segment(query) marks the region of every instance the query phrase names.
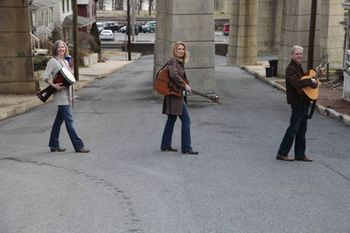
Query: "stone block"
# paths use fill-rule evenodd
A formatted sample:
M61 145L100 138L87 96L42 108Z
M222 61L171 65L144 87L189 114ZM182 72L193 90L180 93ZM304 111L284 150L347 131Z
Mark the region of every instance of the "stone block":
M195 90L206 93L215 93L216 81L215 74L215 70L210 68L206 68L196 69L187 68L186 70L186 74L190 83L191 87Z
M30 46L31 42L29 35L29 33L23 33L20 32L16 33L0 33L0 57L19 57L30 56L32 55L31 48Z
M26 7L27 5L27 1L19 0L1 0L0 3L0 7Z
M294 31L282 30L281 35L281 39L280 43L288 46L291 47L294 45L298 45L302 46L304 45L308 45L308 38L309 32L307 31Z
M19 31L24 32L29 32L28 8L16 8L16 10L10 10L6 8L0 8L0 32L15 32Z
M170 1L169 13L180 14L213 14L214 10L214 1L202 0L168 0L169 3Z
M214 41L214 21L212 15L188 15L184 16L178 15L173 15L171 25L168 25L167 32L172 38L176 40L191 41L195 40L196 41Z
M196 68L205 67L215 67L215 62L214 57L215 51L215 47L213 42L194 42L196 41L187 43L188 49L190 54L190 58L188 63L185 67L198 67Z
M4 82L0 81L0 93L5 94L35 94L38 88L38 82L34 80L31 80L27 81L20 81Z
M30 57L16 58L1 58L0 56L0 82L7 82L23 80L32 80L33 78L33 70L32 61Z

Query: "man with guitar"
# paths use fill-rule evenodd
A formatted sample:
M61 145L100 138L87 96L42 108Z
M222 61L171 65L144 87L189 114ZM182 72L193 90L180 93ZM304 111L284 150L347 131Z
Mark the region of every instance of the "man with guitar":
M305 155L306 145L306 139L305 137L307 129L308 112L310 103L310 99L299 90L306 87L317 88L318 82L315 78L303 79L304 73L301 64L303 53L303 48L297 45L293 45L291 53L291 61L286 70L285 76L286 80L286 86L287 102L291 107L291 115L289 127L287 129L280 145L276 159L286 161L293 161L293 159L289 158L288 154L295 140L294 150L295 156L294 160L299 161L311 162L313 160Z

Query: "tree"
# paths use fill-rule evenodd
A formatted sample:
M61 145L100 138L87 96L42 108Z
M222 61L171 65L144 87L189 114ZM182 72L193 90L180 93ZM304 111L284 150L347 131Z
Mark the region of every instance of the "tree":
M99 0L98 2L98 6L99 10L103 10L104 6L104 0Z
M124 10L124 0L115 0L115 10Z
M154 0L149 0L149 6L148 11L149 9L149 15L151 16L153 8L153 4Z
M96 46L92 46L94 47L92 48L94 52L99 54L99 58L101 58L101 41L100 41L98 28L96 24L96 22L93 23L90 33L92 37L93 36L95 40Z
M57 27L54 27L54 28L51 33L51 37L50 38L53 43L57 40L62 40L61 28Z
M142 9L143 1L144 0L138 0L138 15Z

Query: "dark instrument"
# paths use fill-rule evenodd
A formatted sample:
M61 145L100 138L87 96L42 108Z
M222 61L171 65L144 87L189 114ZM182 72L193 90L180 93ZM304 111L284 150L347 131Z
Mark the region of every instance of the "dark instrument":
M192 90L192 93L206 98L210 100L208 101L211 102L218 103L219 101L219 97L216 95L209 95L202 93L198 91Z
M62 84L66 87L68 87L72 84L75 83L75 79L74 76L67 68L63 67L62 67L56 75L53 81L53 83L58 84ZM49 97L55 92L57 91L54 87L50 86L47 87L39 92L37 92L37 95L40 100L44 102L46 102Z

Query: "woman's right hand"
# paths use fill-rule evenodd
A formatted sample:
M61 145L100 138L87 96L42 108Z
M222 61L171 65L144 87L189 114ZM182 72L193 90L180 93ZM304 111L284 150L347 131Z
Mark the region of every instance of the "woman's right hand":
M57 83L59 84L54 84L53 88L54 87L57 91L64 90L62 89L66 88L63 83Z
M61 83L56 83L58 84L53 83L50 79L50 81L48 81L48 84L54 88L58 91L62 90L66 87Z
M192 91L191 87L187 84L185 84L185 90L191 93L192 93Z

